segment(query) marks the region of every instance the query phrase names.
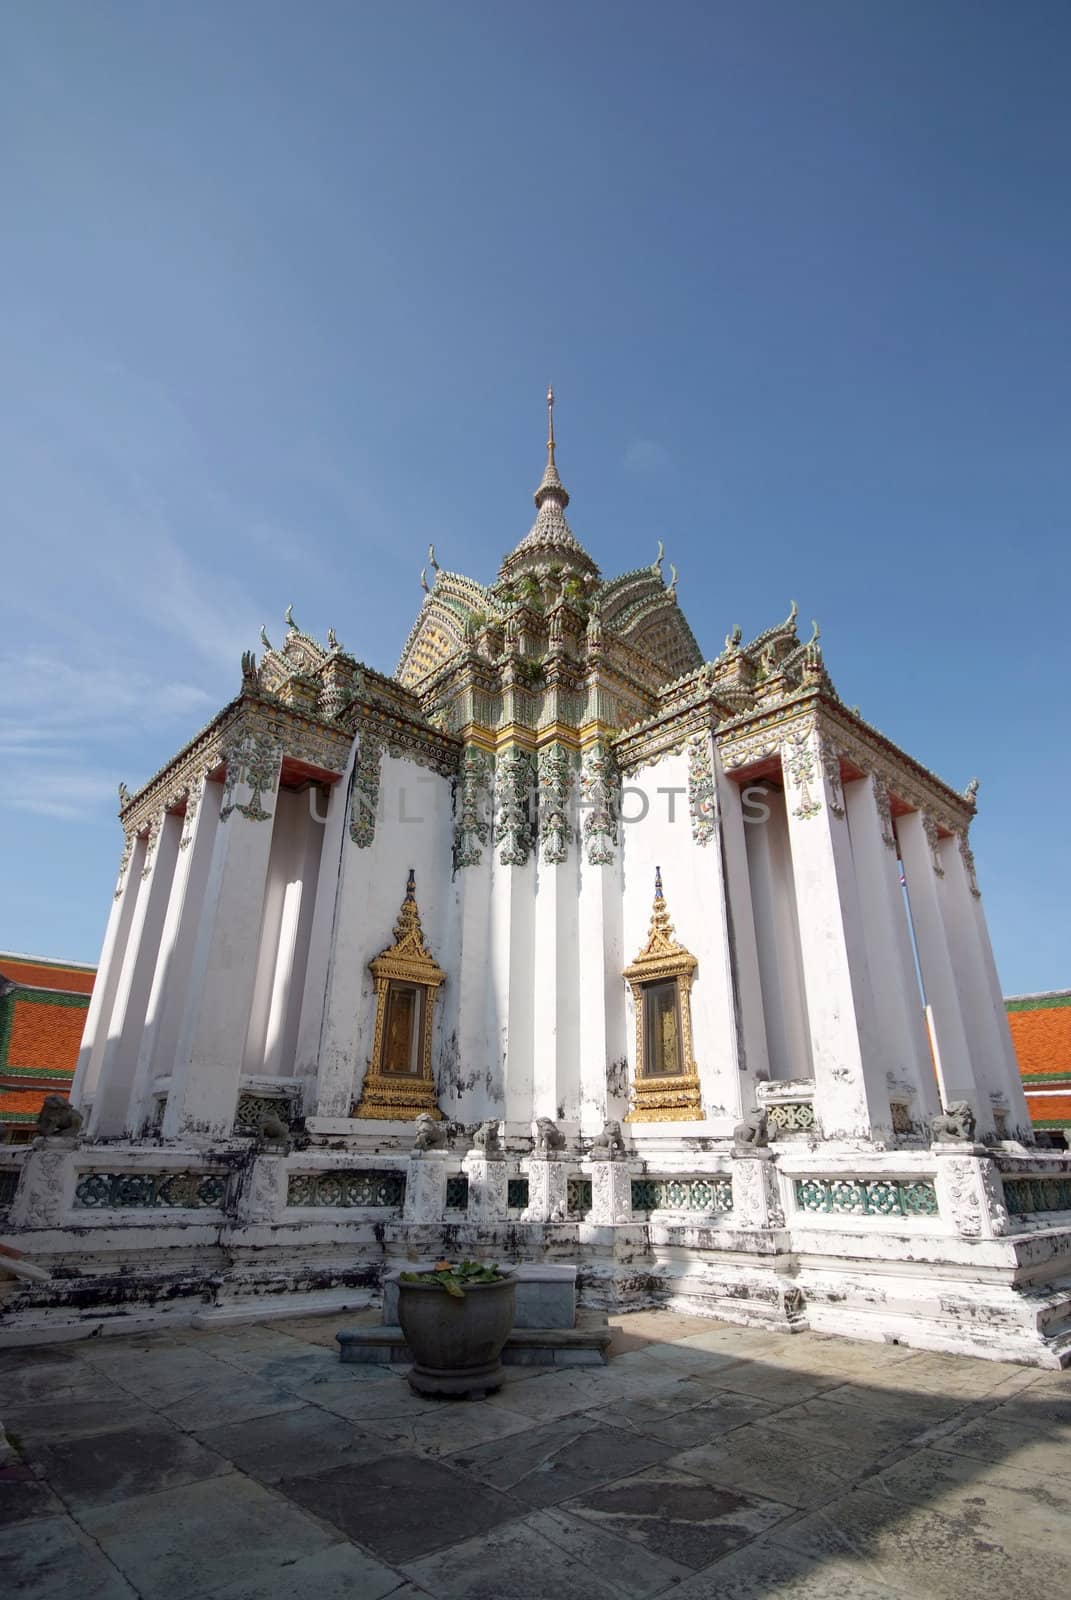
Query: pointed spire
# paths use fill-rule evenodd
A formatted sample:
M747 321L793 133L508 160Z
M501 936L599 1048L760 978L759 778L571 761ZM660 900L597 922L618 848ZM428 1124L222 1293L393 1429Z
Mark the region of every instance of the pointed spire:
M553 388L549 387L547 395L548 416L547 463L540 483L534 495L535 504L540 509L546 499L553 497L563 509L569 504L569 496L562 483L557 470L555 456L556 442L554 432L554 399Z
M533 526L502 564L499 578L512 580L523 572L539 573L552 565L565 566L590 578L599 578L599 568L577 542L564 516L570 498L559 476L555 460L556 444L554 425L554 395L552 387L547 394L548 418L547 462L534 498L538 513Z

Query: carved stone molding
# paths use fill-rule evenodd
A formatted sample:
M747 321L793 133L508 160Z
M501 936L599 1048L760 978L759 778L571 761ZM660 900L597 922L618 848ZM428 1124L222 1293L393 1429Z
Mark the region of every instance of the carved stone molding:
M693 840L697 845L706 846L716 838L718 819L717 797L710 734L703 732L693 735L688 742L688 784L689 808Z
M359 848L370 848L374 841L380 790L380 773L383 750L381 743L366 733L360 739L355 765L350 801L349 832L352 842Z
M261 804L262 796L274 793L278 781L283 754L282 747L266 733L254 728L245 729L225 747L226 777L220 818L223 823L236 811L248 820L255 821L269 820L274 815ZM240 802L235 798L240 785L251 791L247 800Z
M493 760L476 746L468 745L463 752L455 797L456 811L453 851L455 869L478 865L482 858L482 851L490 836L491 787L493 780Z
M823 808L820 796L819 757L816 751L817 735L812 724L807 723L785 737L781 747L782 768L794 792L793 814L802 820L808 820L818 815Z
M584 752L580 775L580 794L585 813L582 827L589 865L613 865L619 840L618 830L620 809L621 781L612 750L605 743L597 743Z
M534 783L534 764L530 754L514 746L509 748L498 757L495 770L495 804L494 837L501 865L524 866L528 860L533 844L531 812Z
M539 836L543 860L549 864L558 865L566 862L574 830L570 818L574 777L569 753L559 742L542 749L538 758L538 814Z

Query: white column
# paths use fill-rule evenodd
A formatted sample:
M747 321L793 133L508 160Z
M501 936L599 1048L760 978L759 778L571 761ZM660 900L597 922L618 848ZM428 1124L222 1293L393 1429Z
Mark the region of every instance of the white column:
M689 859L696 891L703 909L703 939L697 953L700 959L691 994L693 1044L705 1116L728 1115L736 1120L751 1102L750 1086L741 1079L741 1026L738 1016L729 910L723 862L722 826L715 772L715 756L711 734L705 731L692 737L688 748L689 818L692 848Z
M1015 1128L1029 1129L1029 1120L1018 1064L1015 1057L981 907L974 892L973 876L961 851L959 835L939 841L938 853L944 872L938 890L972 1058L973 1074L979 1090L979 1103L974 1106L980 1139L992 1142L996 1135L993 1113L995 1099L1006 1105L1009 1137Z
M342 900L343 884L350 853L359 854L349 837L349 817L357 744L355 740L342 779L329 790L309 934L308 949L295 1051L294 1075L303 1081L303 1111L307 1116L317 1113L319 1096L318 1080L322 1031L324 1026L336 925ZM342 1116L348 1114L348 1100Z
M166 814L154 821L141 872L140 883L111 1016L108 1036L87 1131L91 1137L113 1137L129 1131L131 1099L146 1013L177 855L182 819Z
M203 775L190 791L180 833L178 852L141 1039L131 1103L131 1126L137 1132L152 1114L152 1084L157 1077L172 1074L178 1035L218 819L220 787Z
M800 946L784 801L780 793L770 789L762 802L767 812L766 820L745 828L750 900L753 909L770 1075L775 1080L810 1078L813 1072L809 1028L803 986Z
M361 1009L371 980L366 970L368 909L377 850L362 822L360 784L362 773L377 770L374 741L366 740L364 749L357 748L358 767L351 788L340 844L333 919L318 1048L314 1114L320 1117L348 1118L367 1064L367 1054L361 1055ZM319 959L318 929L314 927L310 960ZM304 1057L309 1046L304 1017L300 1048ZM324 849L328 861L334 834L330 831ZM404 887L404 864L394 872ZM379 778L375 778L375 793L378 798ZM370 788L366 804L372 805Z
M881 778L866 776L843 786L867 958L872 987L877 1039L889 1088L894 1090L903 1078L913 1093L913 1114L924 1125L941 1109L929 1047L903 892L900 882L899 861L886 793Z
M164 1135L221 1138L232 1132L241 1075L242 1057L255 983L260 930L281 762L280 748L253 739L229 754L227 779L209 870L164 1125Z
M835 755L822 748L816 730L804 728L790 734L782 746L782 763L814 1071L816 1113L825 1138L887 1137L890 1130L888 1091L880 1051L848 829Z
M620 842L612 847L612 861L592 862L587 839L579 847L581 852L578 921L579 1026L575 1042L578 1069L581 1131L589 1136L599 1132L607 1119L621 1120L627 1115L629 1100L624 984L621 974L624 965Z
M72 1105L81 1107L94 1095L109 1031L110 1020L139 888L146 847L145 841L126 836L114 897L109 913L102 949L89 1005L70 1095Z
M535 989L532 1117L545 1116L579 1130L581 1107L580 1056L579 903L583 841L577 829L580 768L574 754L557 743L541 753L535 910Z
M730 942L738 1015L741 1110L748 1110L754 1101L756 1082L770 1076L770 1070L755 923L748 863L746 834L765 825L758 807L747 803L739 786L728 777L715 750L715 772L721 824L721 857L727 892Z
M927 819L917 811L897 817L896 827L925 999L931 1012L947 1102L968 1101L977 1116L980 1111L978 1089L972 1069L971 1052L961 1010L959 994L938 893L939 872L944 872L927 835Z
M965 840L966 853L963 862L980 956L987 983L991 1018L996 1032L1002 1069L998 1085L1004 1093L1008 1106L1007 1128L1009 1137L1031 1141L1033 1134L1019 1064L1012 1039L1005 1004L991 944L983 903L975 879L973 857Z
M507 1123L527 1127L533 1119L534 1077L535 863L531 856L524 865L505 865L495 859L491 907L491 974L496 1032L493 1036L503 1066Z
M455 994L458 1068L467 1087L463 1096L453 1081L442 1085L440 1105L445 1115L468 1123L502 1119L505 1114L505 1065L489 1031L489 992L492 862L493 857L492 826L493 757L472 745L464 751L454 796L452 849L454 877L459 903L460 940L455 963L449 963L452 978L456 975Z

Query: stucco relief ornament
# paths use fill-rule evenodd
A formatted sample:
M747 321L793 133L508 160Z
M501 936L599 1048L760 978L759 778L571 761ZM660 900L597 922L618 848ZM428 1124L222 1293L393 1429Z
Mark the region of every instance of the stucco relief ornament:
M970 891L975 898L981 898L981 892L977 883L975 857L969 842L968 833L964 831L958 834L958 846L966 874Z
M124 833L124 842L117 874L117 881L114 893L114 899L118 900L122 893L127 872L133 852L136 834L132 828Z
M944 876L944 869L940 859L939 850L940 837L936 821L930 814L924 813L922 817L922 825L929 848L934 872L939 878Z
M688 788L692 835L696 844L703 847L716 838L718 815L716 789L710 737L705 732L693 735L688 744Z
M350 801L349 831L351 840L359 848L368 848L373 844L380 789L381 744L369 734L361 737L355 765Z
M164 825L165 808L159 808L150 818L145 854L141 874L142 879L146 879L150 876L153 858Z
M879 819L882 840L886 847L895 850L897 845L893 826L888 788L883 778L874 772L871 776L872 790Z
M278 778L282 757L281 747L265 735L254 732L236 740L225 749L226 773L223 803L220 813L220 821L226 821L235 810L250 821L270 820L272 814L261 805L261 795L274 790ZM234 794L240 782L252 791L248 801L241 804L235 803Z
M515 747L506 751L497 761L495 776L495 813L494 836L499 849L499 860L502 865L525 865L533 843L529 818L533 776L532 757Z
M948 1196L953 1214L952 1220L959 1234L966 1237L976 1237L982 1234L982 1212L980 1199L975 1181L975 1165L970 1159L953 1159L947 1161L944 1171Z
M794 809L794 815L805 821L819 814L822 809L821 801L811 795L810 785L817 783L818 769L809 730L803 730L786 737L781 747L783 769L799 792L799 802Z
M208 779L208 771L202 771L188 789L178 849L183 850L188 848L192 840L197 815Z
M490 830L489 814L490 792L493 764L491 758L474 746L467 746L462 756L457 796L458 813L454 833L454 859L455 869L478 865L482 858L482 848L488 841Z
M589 865L613 865L618 841L618 822L620 802L621 781L612 752L606 744L597 743L584 752L580 775L580 794L585 813L582 827Z
M842 820L846 815L843 792L840 761L840 753L823 739L819 737L819 747L822 765L828 787L829 806L831 813Z
M562 864L567 861L572 830L569 815L573 778L568 752L560 745L555 744L541 752L538 759L538 799L539 833L544 861L551 864Z

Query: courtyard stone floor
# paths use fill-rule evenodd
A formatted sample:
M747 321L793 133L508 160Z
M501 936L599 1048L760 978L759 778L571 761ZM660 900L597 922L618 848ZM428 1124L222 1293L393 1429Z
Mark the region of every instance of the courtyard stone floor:
M0 1593L44 1600L342 1600L655 1600L753 1600L878 1600L909 1596L1052 1600L1071 1580L1071 1375L804 1334L789 1338L661 1311L614 1317L614 1353L605 1369L512 1370L502 1391L478 1403L416 1399L399 1368L339 1364L335 1317L0 1351L0 1414L18 1453L0 1472Z

